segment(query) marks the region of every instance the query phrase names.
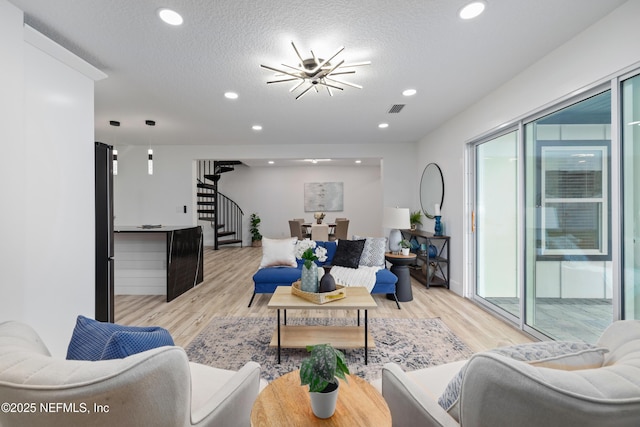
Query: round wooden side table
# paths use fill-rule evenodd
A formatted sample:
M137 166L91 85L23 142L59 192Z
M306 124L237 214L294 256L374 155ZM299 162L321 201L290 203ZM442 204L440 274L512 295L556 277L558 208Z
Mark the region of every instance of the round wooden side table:
M360 426L370 426L383 427L392 425L391 416L387 403L382 396L373 386L363 379L354 375L348 376L348 384L341 380L335 414L327 419L317 418L312 412L308 387L300 385L299 371L297 370L279 377L269 384L258 396L253 406L251 414L251 426L255 427L278 426L276 427L292 426L343 426L347 427Z

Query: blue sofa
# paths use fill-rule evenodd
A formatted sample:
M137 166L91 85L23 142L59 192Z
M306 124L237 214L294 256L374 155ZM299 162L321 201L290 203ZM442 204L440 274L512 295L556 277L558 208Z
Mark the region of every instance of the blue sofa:
M274 293L277 286L290 286L301 277L301 270L303 263L301 260L297 260L297 267L287 267L281 266L260 268L253 276L254 286L254 291L248 306L250 307L257 293ZM376 282L372 290L371 294L383 294L392 295L399 310L400 306L396 294L396 283L398 279L392 272L385 268L381 268L376 274ZM327 260L324 262L315 261L319 266L326 267L330 266L338 244L334 241L326 242L317 241L317 246L321 246L327 248Z

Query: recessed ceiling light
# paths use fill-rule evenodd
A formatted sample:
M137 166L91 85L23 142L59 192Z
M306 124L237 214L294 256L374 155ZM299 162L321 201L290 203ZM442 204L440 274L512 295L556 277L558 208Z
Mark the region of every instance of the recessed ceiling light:
M388 128L389 126L389 124L387 123L381 123L377 126L381 129Z
M181 25L183 23L183 19L181 15L175 11L167 8L163 8L158 10L158 14L161 19L166 23L170 25L177 26Z
M408 89L404 91L401 93L405 96L412 96L416 94L418 92L414 89Z
M227 98L230 99L236 99L238 98L238 94L234 92L227 92L223 95Z
M482 14L485 9L486 5L485 1L475 1L468 4L462 8L459 12L459 17L464 20L467 20L475 18Z
M359 164L363 162L360 160L355 160L355 163L358 164Z
M267 164L274 164L275 162L271 160L267 162L269 163Z
M253 125L252 128L253 130L258 131L262 130L262 126L260 125Z

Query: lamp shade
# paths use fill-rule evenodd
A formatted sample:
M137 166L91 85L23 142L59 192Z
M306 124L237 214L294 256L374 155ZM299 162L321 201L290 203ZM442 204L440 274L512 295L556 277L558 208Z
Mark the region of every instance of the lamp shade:
M396 229L406 229L410 228L410 208L399 208L385 207L383 221L383 227L387 228Z

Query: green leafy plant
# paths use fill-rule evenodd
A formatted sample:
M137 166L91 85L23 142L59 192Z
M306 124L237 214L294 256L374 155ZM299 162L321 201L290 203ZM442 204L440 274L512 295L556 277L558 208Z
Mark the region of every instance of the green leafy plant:
M260 217L255 213L250 214L250 232L252 236L252 241L258 241L262 240L262 236L259 230L259 226L261 221Z
M422 212L419 210L415 211L410 213L410 223L411 225L415 225L417 224L422 225L421 219L422 217Z
M402 248L411 248L411 245L409 241L404 239L400 241L399 244Z
M300 373L301 385L309 385L309 392L321 392L330 384L337 384L339 378L348 381L346 376L349 372L344 354L339 350L335 349L329 344L318 344L320 345L307 346L307 350L312 354L301 362Z

